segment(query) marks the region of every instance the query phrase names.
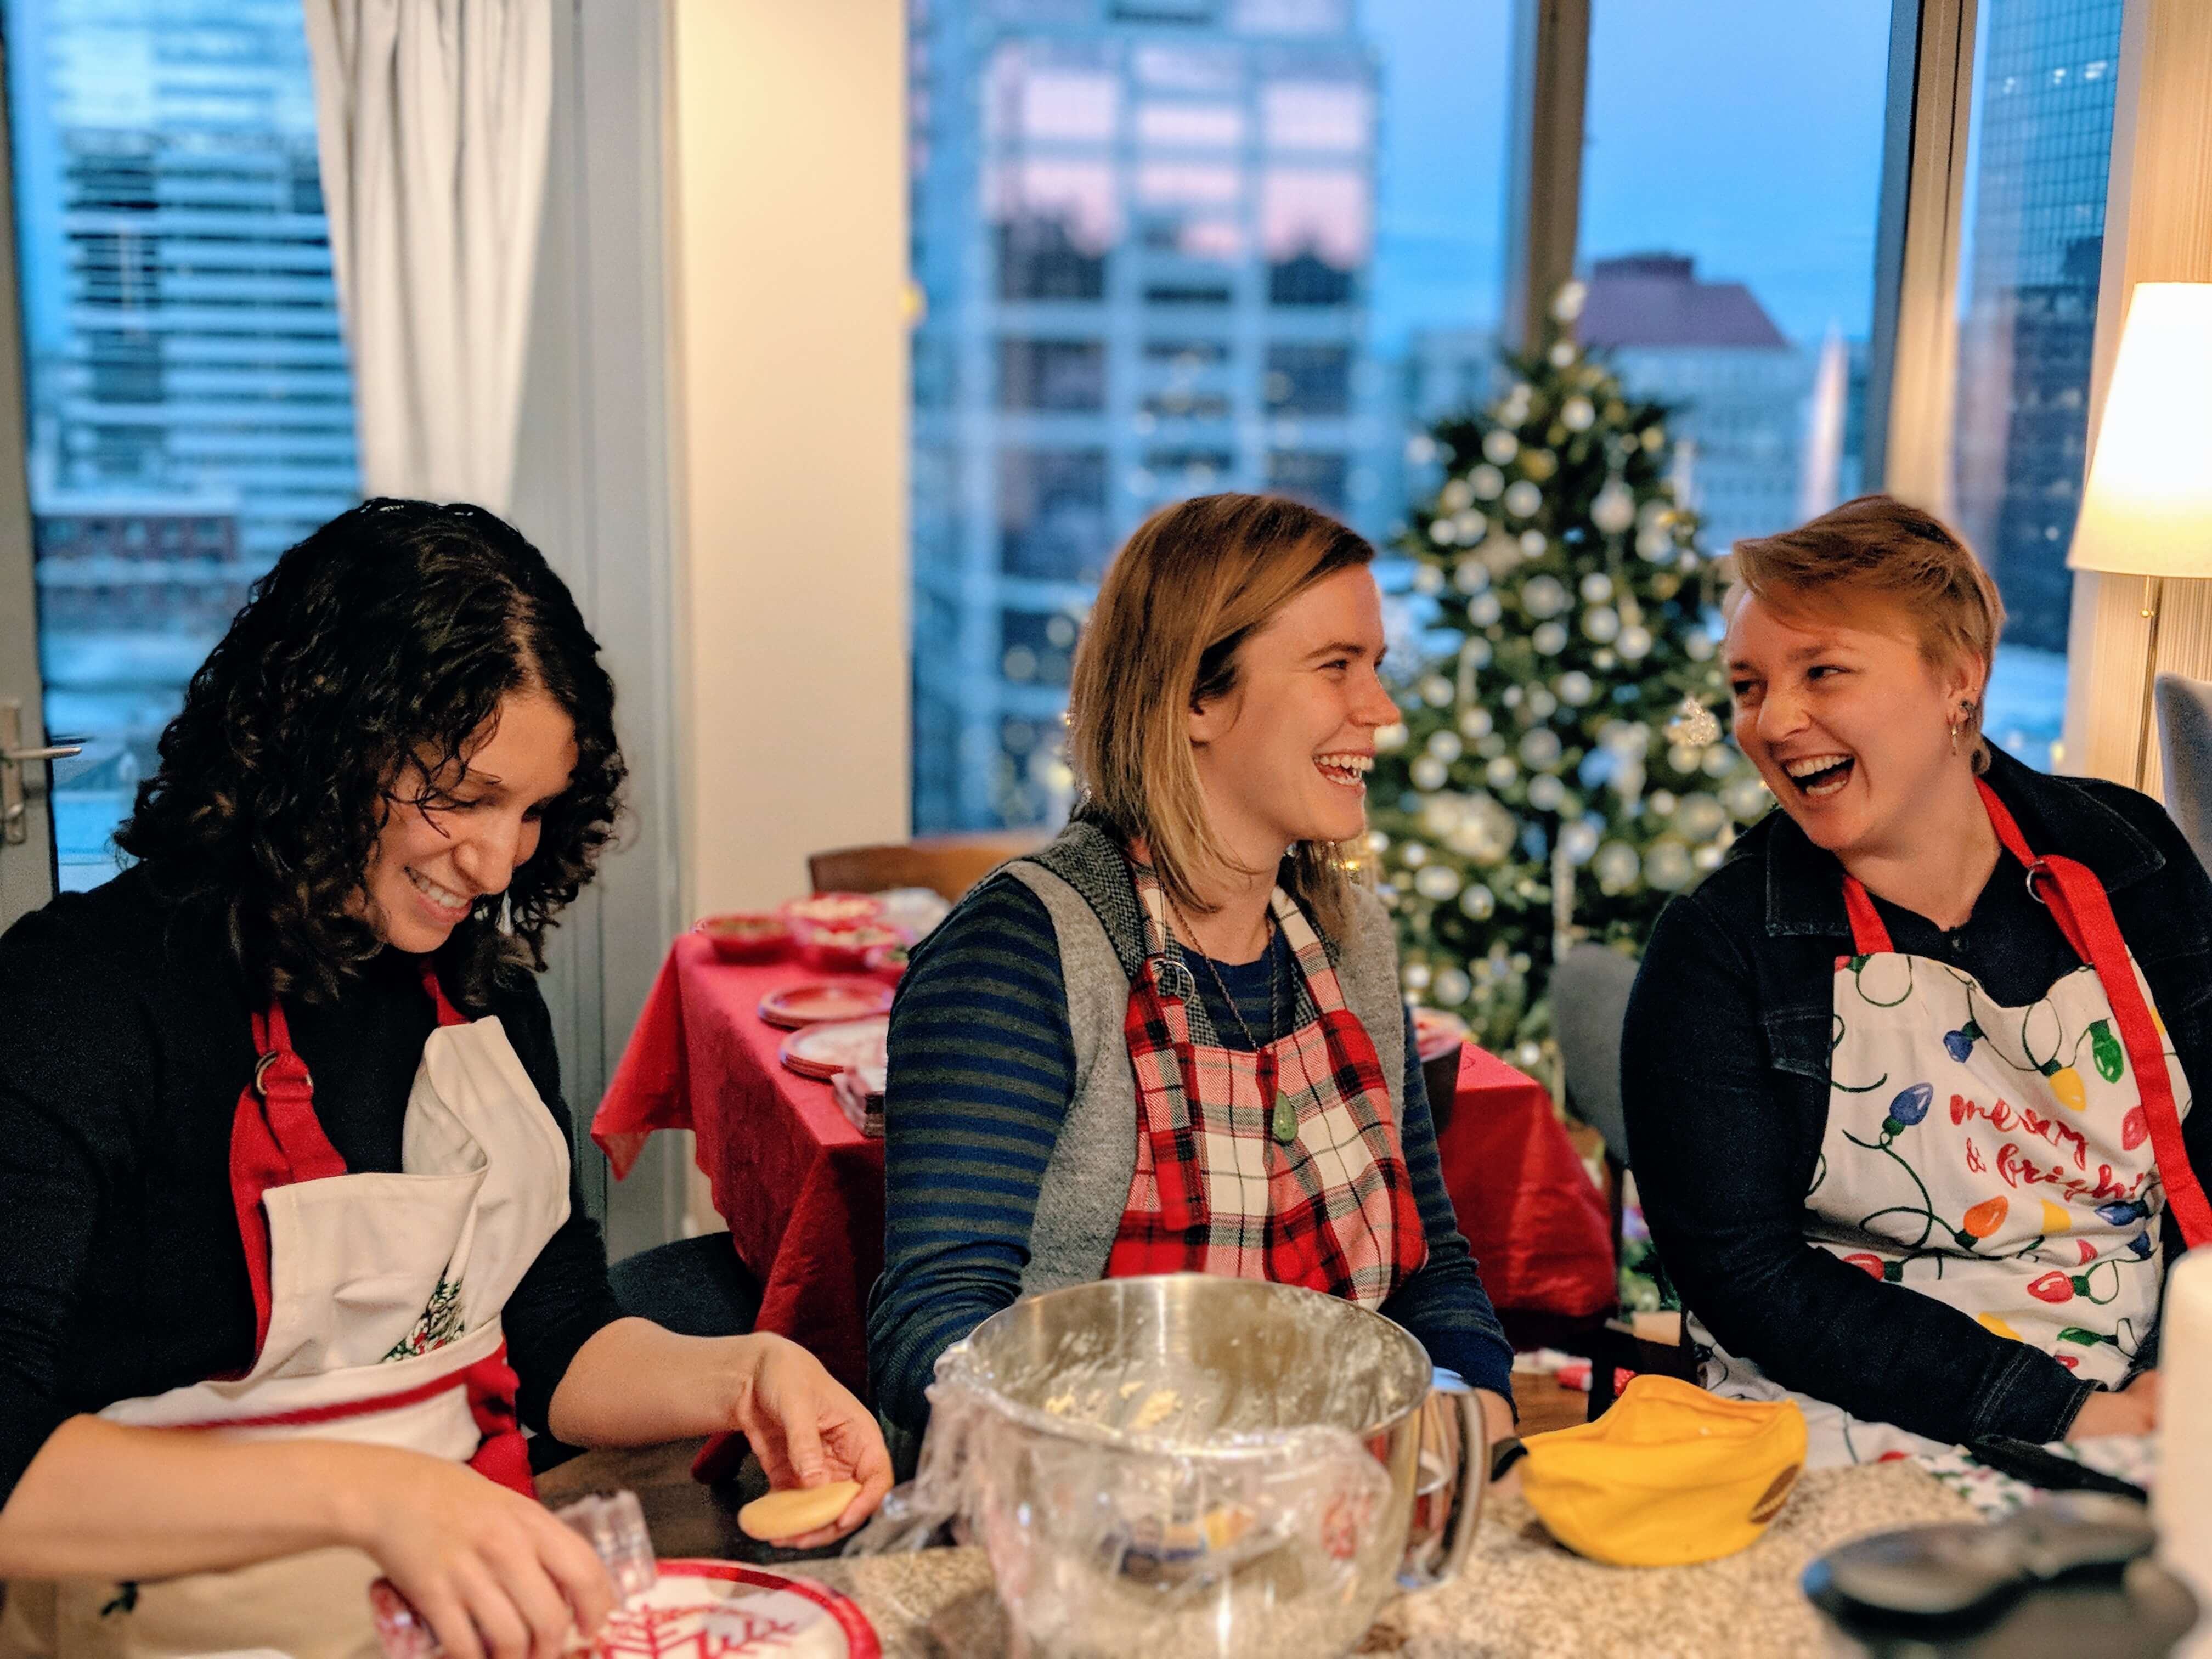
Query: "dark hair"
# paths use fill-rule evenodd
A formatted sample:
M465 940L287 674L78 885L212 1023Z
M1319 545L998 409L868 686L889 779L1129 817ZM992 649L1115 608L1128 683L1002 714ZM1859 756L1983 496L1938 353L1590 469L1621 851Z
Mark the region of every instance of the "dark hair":
M612 725L613 687L572 596L538 550L498 516L474 506L376 499L338 516L286 552L262 579L188 686L183 708L160 738L160 763L115 839L171 901L215 906L226 925L229 946L254 995L325 1004L381 945L368 921L351 909L392 803L437 806L467 772L463 750L509 692L542 689L574 721L577 760L568 787L544 811L539 844L501 896L484 896L437 954L441 977L455 998L478 1005L501 969L543 968L545 930L591 878L594 860L611 838L625 769ZM432 781L449 764L460 769L441 789Z

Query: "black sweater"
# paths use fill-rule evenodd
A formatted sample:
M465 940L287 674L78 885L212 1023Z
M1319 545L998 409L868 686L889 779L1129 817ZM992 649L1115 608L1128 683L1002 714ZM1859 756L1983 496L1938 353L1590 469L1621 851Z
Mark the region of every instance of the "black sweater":
M1805 1239L1806 1201L1826 1123L1834 959L1851 948L1838 866L1778 809L1737 842L1728 861L1693 893L1671 902L1656 927L1628 1009L1621 1083L1635 1171L1653 1237L1682 1297L1726 1349L1751 1360L1782 1385L1944 1443L1963 1443L1991 1432L2045 1443L2063 1435L2091 1388L2043 1351L2002 1338L1936 1298L1875 1279ZM2109 782L2043 776L1999 753L1987 780L2017 819L2032 850L2082 860L2106 886L2122 935L2141 965L2197 1100L2184 1127L2191 1163L2201 1180L2212 1173L2212 881L2157 802ZM2045 906L2029 896L2019 863L2002 854L1966 924L1953 932L1877 898L1896 951L1953 963L2007 1006L2033 1002L2079 962ZM2170 1212L2163 1240L2170 1260L2181 1241ZM2154 1364L2154 1339L2138 1360Z
M136 870L87 893L64 895L0 936L0 1503L64 1418L246 1369L253 1360L255 1316L228 1176L230 1125L254 1063L250 999L212 918L162 904ZM294 1044L313 1075L318 1118L351 1172L398 1172L406 1101L435 1015L420 980L420 958L387 951L329 1007L286 1004ZM524 1419L542 1431L549 1400L580 1345L617 1316L600 1239L571 1178L570 1218L544 1248L508 1302L503 1321ZM545 1004L533 984L495 993L483 1012L496 1015L565 1136L569 1128Z

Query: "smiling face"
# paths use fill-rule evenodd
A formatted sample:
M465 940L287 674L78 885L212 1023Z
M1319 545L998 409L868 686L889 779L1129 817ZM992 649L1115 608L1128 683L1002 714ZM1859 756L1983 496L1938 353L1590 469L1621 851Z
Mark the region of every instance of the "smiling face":
M578 757L573 722L560 705L539 690L510 693L465 748L469 769L463 777L454 767L431 780L435 787L455 796L451 803L420 806L406 798L392 799L365 873L366 915L386 945L418 955L441 948L477 899L501 892L537 848L544 808L567 788Z
M1365 832L1365 775L1373 764L1376 730L1395 721L1399 713L1377 677L1385 647L1379 592L1366 568L1353 566L1325 577L1285 605L1237 651L1237 683L1228 693L1190 711L1188 729L1212 828L1228 849L1255 868L1271 869L1292 842L1348 842Z
M1912 850L1914 824L1929 802L1972 781L1972 746L1965 740L1954 748L1950 727L1980 702L1983 665L1936 666L1927 661L1905 617L1874 601L1846 611L1780 611L1755 595L1739 606L1729 627L1725 652L1735 706L1735 737L1782 805L1813 842L1844 859L1896 856Z

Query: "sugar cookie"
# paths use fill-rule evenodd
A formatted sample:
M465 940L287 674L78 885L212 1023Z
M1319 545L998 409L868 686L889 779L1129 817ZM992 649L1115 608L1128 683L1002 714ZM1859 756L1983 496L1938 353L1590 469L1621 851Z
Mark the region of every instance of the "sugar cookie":
M836 1521L861 1489L858 1482L845 1480L812 1488L792 1488L772 1492L742 1506L736 1518L741 1531L758 1541L774 1541L806 1534Z

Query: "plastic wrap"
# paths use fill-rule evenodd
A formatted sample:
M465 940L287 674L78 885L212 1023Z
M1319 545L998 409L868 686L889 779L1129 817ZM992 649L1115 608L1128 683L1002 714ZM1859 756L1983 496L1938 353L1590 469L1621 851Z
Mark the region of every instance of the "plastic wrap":
M964 1342L941 1357L929 1395L933 1413L915 1478L894 1492L848 1553L921 1549L950 1523L957 1537L986 1549L1009 1620L1036 1655L1146 1654L1149 1658L1327 1651L1314 1640L1361 1601L1381 1559L1385 1579L1405 1541L1403 1516L1392 1530L1391 1476L1358 1436L1340 1427L1305 1426L1278 1430L1220 1427L1222 1405L1187 1397L1191 1378L1136 1364L1073 1378L1038 1408L1009 1396Z
M653 1586L658 1565L638 1498L626 1489L609 1494L590 1494L554 1512L555 1517L588 1541L609 1571L619 1604ZM389 1578L379 1578L369 1588L372 1618L387 1659L435 1659L445 1651L428 1624Z

